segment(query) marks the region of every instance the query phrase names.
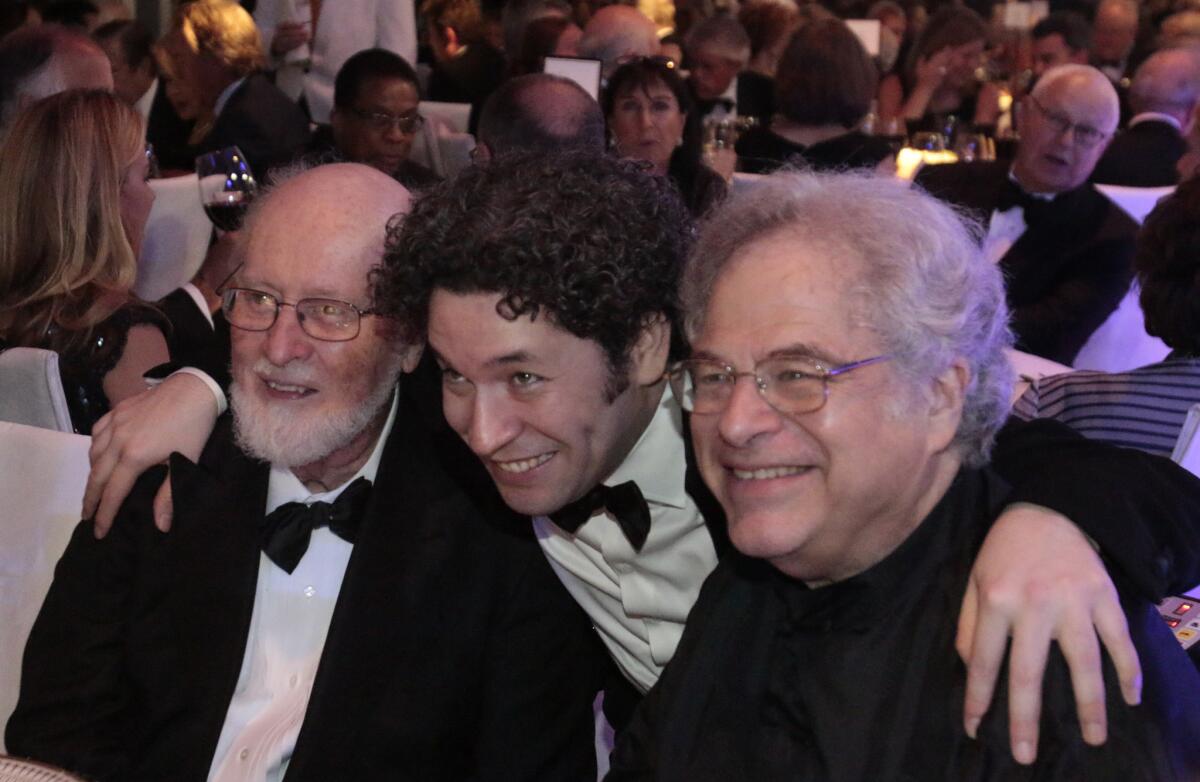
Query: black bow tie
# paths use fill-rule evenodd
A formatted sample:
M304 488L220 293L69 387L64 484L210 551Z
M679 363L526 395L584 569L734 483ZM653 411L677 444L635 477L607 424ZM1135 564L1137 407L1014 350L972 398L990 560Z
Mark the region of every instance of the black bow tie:
M613 487L599 485L581 498L550 515L550 519L558 526L567 532L574 533L600 508L605 508L615 517L623 532L635 550L640 551L649 533L651 521L649 508L640 490L634 481L628 481Z
M360 477L345 488L333 502L316 502L307 505L300 502L287 502L266 515L260 527L260 545L268 558L287 573L292 573L307 550L313 530L328 526L333 533L352 544L356 540L358 528L373 485L366 478Z
M1017 206L1021 207L1026 225L1031 227L1036 223L1048 216L1053 203L1053 199L1044 199L1036 197L1027 192L1011 179L1007 179L997 199L996 210L1002 212Z

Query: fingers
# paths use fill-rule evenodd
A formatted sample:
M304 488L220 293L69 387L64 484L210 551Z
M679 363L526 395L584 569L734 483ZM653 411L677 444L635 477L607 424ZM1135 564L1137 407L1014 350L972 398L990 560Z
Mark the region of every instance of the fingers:
M97 537L103 537L111 527L121 504L131 491L142 470L141 466L131 466L126 460L118 459L117 464L112 470L105 483L94 519L94 527Z
M1102 744L1106 737L1106 712L1105 693L1099 644L1091 623L1091 618L1086 611L1068 613L1068 617L1080 617L1076 620L1066 619L1058 632L1058 642L1069 668L1081 731L1085 742L1094 745Z
M1133 707L1141 702L1142 680L1142 671L1137 653L1129 634L1127 621L1114 592L1111 599L1097 607L1093 617L1097 632L1116 670L1125 702Z
M105 415L93 429L92 440L89 450L89 461L91 466L87 480L82 501L81 518L85 519L92 518L101 497L103 488L116 463L116 455L110 447L112 438L112 429L107 424L110 416ZM94 532L97 538L102 538L107 532L107 528L94 527Z
M975 737L978 726L990 706L1001 666L1003 662L1008 641L1009 621L1001 612L984 604L981 608L973 636L969 642L969 652L966 658L967 670L966 696L964 706L964 728L969 736Z
M170 531L173 514L173 500L169 472L156 494L153 505L155 527L164 533Z
M1014 631L1009 668L1009 725L1011 745L1014 759L1019 763L1030 764L1036 757L1043 677L1052 636L1053 617L1044 613L1026 615L1024 621L1018 623Z

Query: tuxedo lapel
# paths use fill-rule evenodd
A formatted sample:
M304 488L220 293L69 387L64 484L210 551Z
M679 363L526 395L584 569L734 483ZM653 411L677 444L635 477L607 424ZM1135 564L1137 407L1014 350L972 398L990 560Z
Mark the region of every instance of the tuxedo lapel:
M719 503L702 478L696 460L690 426L690 414L685 411L683 415L683 437L686 461L685 490L696 505L702 516L709 531L718 557L723 557L731 548L725 514Z
M341 588L314 683L306 715L289 768L289 778L304 778L307 768L327 744L326 733L333 733L322 715L333 713L371 713L387 691L388 682L397 673L397 663L414 642L414 630L428 626L437 607L429 605L428 597L446 591L429 583L453 575L451 530L464 514L463 499L429 457L429 444L414 420L416 416L402 402L384 450L364 519Z
M268 466L248 459L234 448L225 418L214 435L215 449L210 448L199 466L174 453L170 461L174 516L172 530L164 539L170 551L165 560L169 565L170 601L181 670L189 672L188 686L196 688L195 697L186 700L211 710L208 721L214 750L244 658L254 602L259 562L256 528L265 510Z

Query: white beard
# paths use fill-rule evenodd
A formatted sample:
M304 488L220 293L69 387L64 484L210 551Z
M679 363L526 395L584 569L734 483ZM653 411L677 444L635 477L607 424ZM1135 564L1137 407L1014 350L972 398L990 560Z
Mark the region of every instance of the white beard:
M390 401L401 369L401 357L388 358L394 365L387 368L382 380L360 404L307 415L298 414L285 404L274 404L246 391L237 379L232 382L230 390L235 439L239 447L250 456L277 466L292 468L317 462L351 443L377 416ZM307 366L300 364L281 368L273 366L265 359L261 359L247 376L260 383L254 375L261 372L279 383L305 385L312 374Z

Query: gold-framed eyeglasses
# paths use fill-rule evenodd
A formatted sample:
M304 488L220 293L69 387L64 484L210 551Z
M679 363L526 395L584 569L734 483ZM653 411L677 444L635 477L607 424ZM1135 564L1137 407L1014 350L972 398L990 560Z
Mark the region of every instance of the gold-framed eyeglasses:
M282 307L294 307L300 327L308 336L321 341L337 342L353 340L360 333L362 317L377 315L373 310L360 308L351 303L334 299L318 298L305 298L293 303L283 301L271 294L257 290L242 288L226 288L220 291L224 315L231 326L247 331L260 332L269 330L274 324Z
M827 402L831 379L860 368L889 360L891 355L881 355L837 366L828 366L821 360L805 355L783 355L769 358L757 363L752 371L740 372L732 366L716 360L692 359L680 362L671 369L669 378L676 396L685 410L700 415L720 413L728 406L738 379L744 376L752 377L762 397L778 412L788 415L796 415L818 411Z
M423 116L415 112L403 115L395 115L384 112L372 112L351 108L351 113L368 124L374 130L380 133L386 133L396 126L403 134L414 134L423 127L425 120Z
M1092 148L1111 135L1090 125L1073 122L1071 118L1059 112L1048 109L1030 94L1028 99L1032 104L1058 134L1065 134L1071 130L1074 146L1087 149Z

